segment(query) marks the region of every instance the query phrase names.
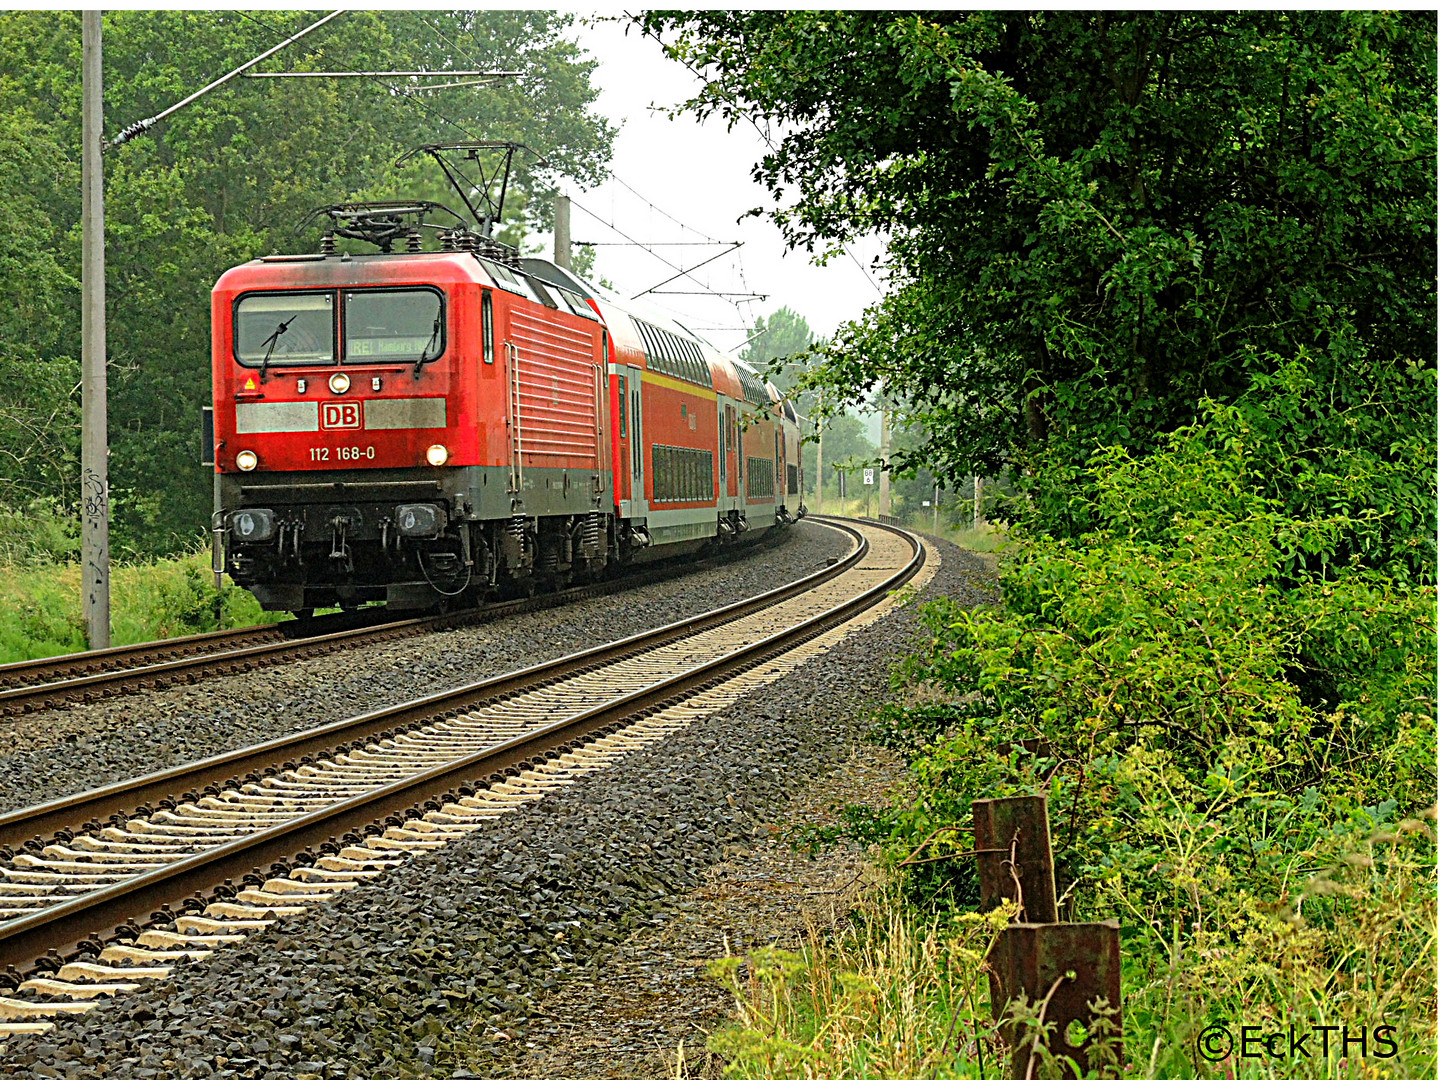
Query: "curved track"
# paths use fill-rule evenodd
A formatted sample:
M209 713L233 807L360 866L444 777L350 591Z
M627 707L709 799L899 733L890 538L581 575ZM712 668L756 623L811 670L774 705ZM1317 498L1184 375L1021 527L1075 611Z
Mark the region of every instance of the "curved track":
M220 944L372 878L411 853L438 847L512 807L542 796L711 711L778 673L811 641L871 606L919 570L925 553L914 536L869 523L858 530L832 523L857 537L856 549L836 566L749 601L561 660L296 736L0 817L0 838L10 843L67 819L73 826L5 851L0 876L0 961L10 966L11 995L0 999L0 1031L32 1030L57 1013L85 1011L103 997L163 976L180 956L201 957ZM134 921L160 905L145 927ZM307 756L274 765L301 749Z
M771 537L700 560L673 560L639 569L614 579L448 613L385 621L383 609L366 609L354 614L333 614L302 622L297 620L218 631L184 637L0 665L0 716L30 713L73 702L87 702L116 694L137 692L218 675L234 674L306 657L321 656L355 646L457 628L615 592L727 564L779 539L784 534L774 530Z

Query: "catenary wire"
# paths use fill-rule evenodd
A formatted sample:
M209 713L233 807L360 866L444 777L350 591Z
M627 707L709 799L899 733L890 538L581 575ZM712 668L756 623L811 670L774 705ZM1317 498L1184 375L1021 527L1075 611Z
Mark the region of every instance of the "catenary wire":
M411 102L431 116L453 126L473 141L481 141L479 137L462 124L432 108L403 89L399 88L383 79L375 76L366 76L401 99ZM237 8L236 13L243 18L254 23L272 34L279 35L281 32L259 19Z
M740 305L755 303L752 299L736 301L715 290L654 251L647 245L638 241L572 197L571 202L599 222L623 237L629 244L643 248L667 266L693 281L706 291L702 295L709 295L731 306L742 319L748 319L748 314L740 310ZM426 113L451 125L474 141L480 138L463 125L379 77L366 76L397 96L412 102ZM700 230L686 224L656 205L630 185L612 172L613 179L650 208L683 228L716 244L722 243ZM280 36L282 32L243 11L237 10L237 14L271 33ZM427 19L421 17L423 21L463 57L467 57L465 52ZM743 285L748 295L748 283L744 282L743 264L739 269ZM475 62L473 56L468 56L471 63Z
M736 106L736 110L748 121L772 153L777 149L769 132L761 127L757 120ZM883 296L884 292L876 282L870 273L854 254L849 245L842 242L842 248L877 293ZM642 26L642 33L656 41L669 56L669 50L658 34ZM703 82L707 81L693 65L683 60L677 60L696 78ZM626 10L623 14L635 24L640 25L637 17Z

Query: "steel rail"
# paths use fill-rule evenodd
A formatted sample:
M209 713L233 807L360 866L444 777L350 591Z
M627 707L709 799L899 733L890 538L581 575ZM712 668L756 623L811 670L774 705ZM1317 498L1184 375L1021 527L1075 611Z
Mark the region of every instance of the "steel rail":
M808 590L850 568L865 555L867 544L854 529L827 522L829 526L850 533L858 546L835 564L791 583L707 613L509 673L194 762L67 796L40 805L0 814L0 856L28 844L44 846L42 837L122 813L149 812L149 804L201 792L208 786L225 784L240 776L304 763L303 759L351 743L384 736L423 723L441 712L468 708L606 664L735 619Z
M229 674L290 659L323 654L368 638L377 640L477 624L519 613L547 608L729 563L771 541L766 537L756 545L741 547L698 561L671 560L623 578L589 583L551 593L488 604L478 608L354 626L356 615L342 614L321 617L307 626L297 621L259 625L0 665L0 713L20 714L79 697L102 696L210 674ZM206 649L209 644L221 645L256 638L256 642L238 647ZM33 682L33 676L68 675L48 682ZM344 628L326 629L340 623Z
M160 905L159 919L174 918L170 904L204 908L203 889L223 890L220 881L233 880L271 860L279 860L395 815L416 816L424 812L417 800L456 786L517 765L558 744L566 744L666 707L793 648L856 615L915 574L924 563L924 548L912 534L878 525L905 537L912 546L912 559L885 580L809 619L713 660L570 717L228 843L0 925L0 965L22 965L53 951L70 950L88 939L107 936L135 913L137 897L148 907ZM863 556L864 542L846 562L803 580L811 587L853 566ZM437 695L411 705L431 712L451 695ZM773 592L796 593L798 582Z
M42 678L93 671L117 664L124 664L133 668L137 661L152 655L157 656L224 643L252 636L273 636L279 634L284 623L259 624L154 641L0 664L0 686L33 686Z

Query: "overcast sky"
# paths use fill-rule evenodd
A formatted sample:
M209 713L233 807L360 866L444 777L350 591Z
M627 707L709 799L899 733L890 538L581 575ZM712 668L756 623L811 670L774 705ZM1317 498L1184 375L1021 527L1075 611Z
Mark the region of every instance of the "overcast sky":
M803 316L815 333L826 336L878 298L884 281L866 272L883 246L874 239L850 247L858 262L842 255L823 267L814 267L805 251L788 252L778 230L764 218L739 219L748 209L773 206L769 193L750 178L750 170L766 150L762 137L746 122L729 131L719 118L700 124L689 113L671 121L662 111L689 97L699 84L689 70L665 57L657 42L622 24L577 20L577 37L600 64L593 79L601 92L596 108L619 128L612 164L613 179L593 190L573 190L572 239L600 242L596 271L627 297L658 285L663 290L699 291L702 286L688 277L660 286L665 279L723 250L718 247L656 246L654 255L638 247L610 246L626 240L611 225L635 241L670 244L699 240L743 241L744 247L694 272L702 285L719 292L764 294L765 299L741 304L738 312L729 302L699 295L647 295L644 299L668 310L723 349L738 349L756 318L786 305Z

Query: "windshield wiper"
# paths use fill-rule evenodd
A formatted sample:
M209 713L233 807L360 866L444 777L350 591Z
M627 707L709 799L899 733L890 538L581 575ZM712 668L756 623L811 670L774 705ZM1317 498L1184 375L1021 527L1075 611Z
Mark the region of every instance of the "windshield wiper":
M435 358L427 355L431 346L438 344L441 328L441 316L437 315L433 325L431 338L421 352L412 371L412 376L418 378L422 367L424 363Z
M298 314L289 319L281 322L277 325L276 329L262 344L267 347L259 370L259 382L264 383L268 365L279 338L287 331L289 326L298 316Z

